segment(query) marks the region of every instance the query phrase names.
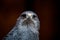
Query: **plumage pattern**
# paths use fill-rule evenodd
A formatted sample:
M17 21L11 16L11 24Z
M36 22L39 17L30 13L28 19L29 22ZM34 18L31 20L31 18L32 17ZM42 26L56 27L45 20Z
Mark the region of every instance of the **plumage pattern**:
M7 34L8 35L4 37L3 40L39 40L39 32L38 31L40 27L40 22L38 18L37 14L33 13L35 12L29 11L24 11L19 17L17 20L15 27Z

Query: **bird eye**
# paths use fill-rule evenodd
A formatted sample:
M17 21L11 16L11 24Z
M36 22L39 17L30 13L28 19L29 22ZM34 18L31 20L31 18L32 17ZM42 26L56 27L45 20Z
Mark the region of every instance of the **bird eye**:
M26 18L26 14L22 14L21 17Z
M36 18L36 15L33 15L33 18Z

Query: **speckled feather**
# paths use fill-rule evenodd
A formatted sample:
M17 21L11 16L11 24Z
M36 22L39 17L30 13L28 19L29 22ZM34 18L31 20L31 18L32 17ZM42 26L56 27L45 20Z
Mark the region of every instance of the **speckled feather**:
M7 34L8 35L4 37L3 40L39 40L39 32L38 31L40 26L40 22L38 18L38 16L36 20L33 20L32 18L32 22L27 24L25 22L27 21L22 20L20 16L19 15L19 19L18 17L15 27ZM34 15L33 14L37 15L33 12L31 11L26 11L21 14L26 14L26 15L30 13L30 14Z

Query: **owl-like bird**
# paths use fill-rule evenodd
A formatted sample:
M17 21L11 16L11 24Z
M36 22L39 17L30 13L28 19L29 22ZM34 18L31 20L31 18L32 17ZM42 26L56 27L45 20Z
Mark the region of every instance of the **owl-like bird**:
M38 17L37 14L32 11L25 11L21 13L21 14L17 19L17 21L15 27L7 34L8 35L4 37L3 40L39 40L39 31L38 31L40 28L40 22Z

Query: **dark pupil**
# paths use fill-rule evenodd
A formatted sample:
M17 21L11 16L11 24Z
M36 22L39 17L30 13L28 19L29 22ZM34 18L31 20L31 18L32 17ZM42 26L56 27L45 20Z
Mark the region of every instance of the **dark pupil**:
M26 14L23 14L20 16L25 17L26 17Z
M34 18L37 16L33 15L33 19Z

